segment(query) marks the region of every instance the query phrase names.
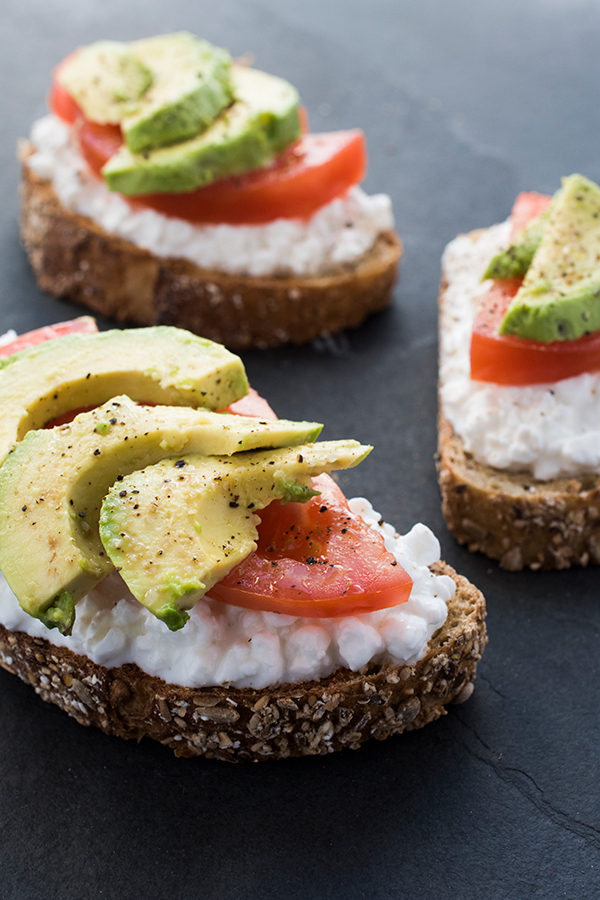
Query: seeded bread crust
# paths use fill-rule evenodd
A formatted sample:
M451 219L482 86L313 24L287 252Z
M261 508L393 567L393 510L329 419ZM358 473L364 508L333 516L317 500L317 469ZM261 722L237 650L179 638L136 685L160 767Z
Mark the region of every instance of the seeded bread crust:
M524 568L549 570L600 562L600 476L592 473L574 478L540 481L525 473L511 474L477 462L464 448L463 442L440 411L438 421L438 444L437 465L443 512L448 528L457 540L474 552L478 551L499 562L501 567L511 571L518 571ZM447 284L443 278L440 289L440 311L443 307ZM481 234L480 230L469 233L473 240Z
M123 324L180 326L236 350L274 346L286 343L301 344L343 329L357 327L370 315L390 305L403 246L392 230L379 235L373 247L356 262L340 265L318 277L255 277L223 274L178 258L161 258L103 230L90 219L64 209L49 182L33 174L24 162L33 149L29 142L23 141L18 152L23 163L21 193L21 238L41 289L57 297L66 297Z
M95 725L107 733L129 739L152 738L171 748L178 757L204 756L226 761L257 761L307 755L323 755L345 747L356 749L368 738L385 739L391 735L419 728L443 715L448 704L464 702L472 693L477 663L487 642L484 597L475 587L443 562L431 567L434 572L454 577L458 589L449 604L448 620L430 641L426 656L414 666L370 666L358 673L342 669L321 680L260 690L216 687L195 689L169 684L131 664L108 669L78 654L22 632L11 632L0 625L0 665L31 685L44 700L54 703L84 725Z

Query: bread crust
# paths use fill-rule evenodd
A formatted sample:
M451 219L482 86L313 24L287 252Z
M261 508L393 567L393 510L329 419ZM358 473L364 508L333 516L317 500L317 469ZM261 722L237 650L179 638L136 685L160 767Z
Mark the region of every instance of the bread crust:
M0 625L0 665L32 685L41 698L59 706L83 725L95 725L107 733L129 739L152 738L171 748L177 756L201 756L234 762L284 758L292 756L323 755L345 747L355 749L370 737L382 740L394 734L422 727L445 713L447 704L464 702L472 693L476 667L487 641L484 597L474 586L443 562L431 567L434 572L454 577L458 589L450 602L447 620L429 643L426 656L415 665L370 665L358 673L342 669L321 680L263 689L213 687L196 689L169 684L131 664L108 669L78 654L22 632L11 632Z
M443 415L440 404L438 423L438 442L437 465L443 512L448 528L457 540L474 552L478 551L499 562L501 567L511 571L519 571L525 567L548 570L600 562L600 476L592 474L540 482L528 473L509 473L478 462L465 450L463 442ZM442 277L439 300L442 312L447 284ZM474 241L482 233L479 229L469 235Z
M108 233L90 219L67 210L61 204L49 181L36 176L24 162L33 149L30 143L23 140L19 152L23 162L21 192L21 238L41 289L57 297L66 297L119 322L146 325L162 324L180 326L236 350L274 346L286 343L301 344L343 329L357 327L370 315L390 305L403 246L392 230L379 235L371 249L355 262L337 266L324 275L307 277L261 277L230 275L199 267L188 260L158 257L128 241Z

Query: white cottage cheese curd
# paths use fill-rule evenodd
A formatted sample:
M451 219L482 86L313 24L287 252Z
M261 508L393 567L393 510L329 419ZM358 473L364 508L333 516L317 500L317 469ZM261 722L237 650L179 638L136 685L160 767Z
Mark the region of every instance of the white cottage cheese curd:
M469 352L473 320L478 298L488 290L490 282L481 282L481 277L491 258L508 242L510 223L506 222L483 231L477 241L463 234L449 244L443 256L443 274L448 283L440 325L440 397L442 413L462 440L466 449L478 462L509 471L530 471L536 479L544 480L600 471L600 373L585 374L550 384L521 387L500 386L471 380Z
M110 192L102 181L92 175L77 148L72 145L70 127L52 113L34 123L30 139L36 150L27 160L28 167L40 177L50 180L62 205L73 212L87 216L106 231L128 240L160 257L184 258L199 266L227 273L254 276L274 274L307 276L325 272L335 266L356 260L371 248L379 233L392 229L394 224L390 198L383 194L369 196L356 186L318 210L309 220L281 219L262 225L196 225L146 209L134 210L119 194Z
M456 590L451 577L434 575L427 567L441 557L439 543L428 527L417 523L407 535L399 536L390 525L379 525L379 516L368 501L361 498L350 500L351 509L383 534L386 546L414 580L410 599L397 607L345 618L312 619L240 609L205 597L197 602L184 629L172 633L133 597L115 572L79 602L72 636L65 637L25 613L0 575L0 621L7 629L23 631L79 653L108 668L135 662L146 672L175 684L194 687L228 684L235 687L262 688L277 684L323 678L341 666L356 671L370 662L414 663L424 655L429 640L446 620L447 602Z

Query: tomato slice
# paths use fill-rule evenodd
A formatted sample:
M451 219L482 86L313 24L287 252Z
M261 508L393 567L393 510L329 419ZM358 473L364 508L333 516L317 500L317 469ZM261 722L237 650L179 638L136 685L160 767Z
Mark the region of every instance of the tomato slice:
M382 537L351 512L343 494L330 476L322 475L312 480L321 494L305 504L275 502L260 512L258 549L211 589L210 595L223 602L246 608L312 618L349 616L395 606L408 600L413 580L385 548Z
M224 602L241 607L315 618L347 616L392 607L408 600L412 587L412 579L385 548L382 536L350 511L345 495L330 476L322 475L312 480L320 495L305 504L276 502L260 512L258 549L211 589L210 595ZM242 415L259 415L265 418L277 419L267 402L251 387L249 394L225 410Z
M76 50L60 62L54 69L52 73L52 80L50 92L48 99L48 104L51 110L59 117L70 124L74 123L83 116L83 112L77 103L73 98L59 82L58 78L61 68L79 51Z
M588 372L600 371L600 331L574 340L547 343L498 334L498 328L512 297L516 294L520 283L513 281L496 281L482 302L475 318L471 342L471 379L509 386L519 386L554 382Z
M472 379L507 386L521 386L554 382L588 372L600 371L600 331L574 340L547 343L510 336L499 335L498 330L511 299L515 296L521 281L494 281L492 286L479 305L473 325L470 353ZM512 226L511 241L529 221L544 212L552 198L547 195L532 193L522 193L517 197L511 213Z
M95 319L90 316L83 316L72 320L43 327L20 335L13 341L0 347L0 357L7 357L22 350L28 349L46 341L73 333L94 333L98 331Z
M75 133L81 153L91 170L101 178L101 171L106 162L119 150L123 143L122 133L119 125L101 124L91 122L82 116L75 123Z
M319 208L345 192L364 177L366 170L366 151L364 135L359 129L321 134L306 134L290 149L267 168L224 179L192 192L183 194L153 194L135 198L135 202L139 202L166 215L185 219L196 224L261 224L280 218L309 218Z
M534 192L522 192L517 197L511 211L511 220L512 226L510 238L511 242L517 236L530 221L543 213L547 208L552 200L551 196Z
M247 395L221 411L229 413L240 415L260 417L266 420L277 420L277 416L265 399L260 396L257 391L250 387Z

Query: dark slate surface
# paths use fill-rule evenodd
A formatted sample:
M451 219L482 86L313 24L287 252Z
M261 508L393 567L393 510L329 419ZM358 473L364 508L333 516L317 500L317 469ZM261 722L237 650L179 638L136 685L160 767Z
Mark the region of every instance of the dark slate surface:
M387 519L403 530L422 519L439 534L446 559L480 586L488 597L490 639L472 700L425 730L328 757L237 767L200 760L177 760L159 746L130 744L81 727L10 675L0 672L0 900L78 900L95 897L122 900L226 900L442 898L517 900L525 898L597 898L600 884L598 568L552 574L509 574L454 544L441 519L434 469L436 389L436 299L440 252L455 233L501 220L519 189L554 191L560 176L576 170L600 179L599 6L591 0L505 0L501 4L476 0L343 0L236 0L219 4L207 0L133 1L6 0L0 18L2 91L0 194L0 327L21 330L69 317L78 310L38 292L17 238L15 140L43 110L49 70L72 47L102 37L131 38L187 27L234 52L253 51L258 66L296 82L310 113L313 130L362 126L371 147L367 189L391 193L406 250L395 308L328 346L245 354L251 380L283 416L324 420L326 438L353 436L377 445L370 459L344 479L347 490L366 494Z

